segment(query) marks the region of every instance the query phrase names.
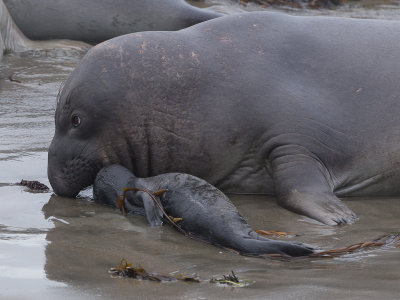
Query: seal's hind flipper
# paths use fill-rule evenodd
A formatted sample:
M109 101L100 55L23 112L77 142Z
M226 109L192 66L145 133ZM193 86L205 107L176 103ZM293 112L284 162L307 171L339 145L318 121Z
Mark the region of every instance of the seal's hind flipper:
M255 232L251 230L247 235L235 236L231 236L232 241L231 242L235 250L239 251L241 255L260 256L266 255L269 256L275 256L279 257L282 256L303 257L311 255L315 253L315 249L307 245L296 242L281 241L272 239L269 239L259 235ZM227 244L228 248L231 245Z
M142 197L145 213L147 219L151 227L152 226L161 226L163 223L162 219L163 215L162 211L161 210L154 202L154 201L147 193L143 192L139 192L137 193L142 193L141 197Z
M16 24L15 24L4 3L3 0L0 0L0 53L1 51L0 57L0 61L4 51L22 51L28 49L27 45L30 41L25 36L19 29Z
M268 158L271 163L273 175L275 191L277 195L279 204L284 207L295 212L309 217L328 225L337 225L349 223L353 223L356 218L356 216L346 205L333 194L334 185L329 172L321 161L313 154L303 147L298 145L282 145L273 150Z

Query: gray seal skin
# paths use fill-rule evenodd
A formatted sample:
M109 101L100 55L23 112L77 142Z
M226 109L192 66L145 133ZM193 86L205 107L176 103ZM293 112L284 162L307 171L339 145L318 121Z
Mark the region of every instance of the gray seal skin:
M78 40L93 43L98 43L117 36L129 33L141 31L174 30L178 30L214 18L221 16L221 14L191 6L183 0L64 0L4 0L12 17L17 25L28 38L36 40L51 39L67 39Z
M279 205L329 225L352 223L357 216L336 196L375 196L400 195L400 117L400 72L400 22L322 17L299 17L267 12L257 12L214 19L177 32L150 32L125 35L103 43L90 50L70 76L59 97L55 115L55 134L48 153L48 177L56 194L73 197L83 188L92 184L98 171L104 166L117 163L126 167L139 177L147 177L170 172L182 172L200 177L225 192L275 194Z
M205 181L192 175L180 173L169 173L147 178L137 178L125 167L118 165L112 165L102 169L97 175L93 187L93 194L96 202L118 207L117 198L122 193L122 189L130 187L143 188L152 192L167 189L158 199L165 212L170 216L183 218L177 225L190 235L218 246L235 250L242 254L280 254L292 256L304 256L314 253L311 249L300 244L267 239L260 236L252 230L244 218L226 196L216 188ZM162 213L148 194L144 192L127 192L125 207L128 212L145 214L151 226L162 226Z
M31 50L51 50L59 48L69 50L75 50L79 51L86 52L91 46L85 43L78 41L63 40L41 41L33 41L29 39L20 31L18 27L14 22L2 0L0 0L0 63L4 52L21 52Z

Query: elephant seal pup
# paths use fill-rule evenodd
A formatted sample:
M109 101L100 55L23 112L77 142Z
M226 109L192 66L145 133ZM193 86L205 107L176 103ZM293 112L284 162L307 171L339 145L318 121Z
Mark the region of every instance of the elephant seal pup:
M69 77L59 97L55 115L55 134L48 153L48 177L56 194L74 197L84 187L92 184L98 171L108 164L122 164L140 178L173 172L192 174L205 180L225 192L275 194L280 205L329 225L352 223L357 217L337 196L373 196L400 195L400 107L399 103L400 87L400 23L396 21L368 20L327 17L300 17L268 12L257 12L217 18L176 32L149 32L126 35L105 42L91 49Z
M93 43L98 43L114 37L129 33L143 31L178 30L214 18L221 16L221 14L192 6L182 0L78 0L4 0L12 17L21 30L28 38L36 40L51 39L65 39L78 40Z
M153 192L161 190L167 190L157 197L165 212L170 216L183 218L178 224L182 230L192 236L209 242L215 245L235 250L242 254L280 254L292 256L304 256L314 253L311 249L300 244L267 239L260 236L252 230L246 221L227 197L219 190L205 181L192 175L180 173L169 173L147 178L137 178L125 167L118 165L113 165L103 168L97 175L93 189L94 198L96 202L118 207L117 198L122 192L124 188L142 188ZM125 206L127 211L141 214L145 213L150 225L162 225L162 213L149 195L144 192L127 192L127 199Z

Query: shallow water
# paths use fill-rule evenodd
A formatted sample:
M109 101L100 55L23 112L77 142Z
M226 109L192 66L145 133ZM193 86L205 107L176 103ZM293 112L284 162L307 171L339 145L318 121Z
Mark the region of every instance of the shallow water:
M400 248L389 248L363 252L334 259L304 259L282 260L245 257L213 246L186 238L168 226L157 228L149 227L143 217L133 216L124 217L112 208L102 206L90 201L90 191L84 192L81 199L69 199L56 196L51 193L33 193L20 186L12 185L22 179L37 180L47 184L47 148L52 138L54 127L53 117L58 89L79 60L79 56L51 52L17 56L5 56L0 68L0 211L0 299L84 299L169 298L200 299L219 298L246 299L397 299L400 292ZM346 203L358 214L359 220L353 225L334 228L324 226L278 207L273 198L258 196L232 196L232 200L246 217L253 228L294 232L302 235L288 240L296 240L326 249L342 247L358 242L371 240L385 234L399 231L400 198L373 199L359 198L346 199ZM107 272L108 268L117 266L122 257L152 272L167 274L197 275L204 280L201 284L176 282L172 283L157 283L128 279L112 278ZM247 288L235 288L216 286L206 282L211 278L228 274L232 269L239 277L257 281Z

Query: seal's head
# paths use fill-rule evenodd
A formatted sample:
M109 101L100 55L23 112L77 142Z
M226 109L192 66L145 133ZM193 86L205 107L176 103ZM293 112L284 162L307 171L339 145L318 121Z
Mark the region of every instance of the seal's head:
M192 173L199 168L194 164L189 164L193 169L184 167L187 163L175 149L189 149L186 151L197 151L199 143L192 143L194 136L200 136L196 131L198 124L203 124L204 113L199 112L193 120L191 116L192 106L188 100L195 97L200 76L198 59L190 47L179 52L174 47L180 37L168 32L148 32L146 33L135 33L118 37L99 44L90 50L71 74L60 93L55 114L55 134L48 153L48 177L55 193L59 195L72 197L78 194L81 189L92 184L98 171L103 167L113 164L122 165L139 177L146 177L161 173L182 170ZM205 153L199 159L208 158ZM183 113L185 117L177 117Z
M57 106L55 116L55 133L48 152L48 177L55 193L61 196L74 197L78 194L80 190L92 184L98 171L104 166L115 163L122 163L127 166L131 166L130 161L123 161L129 157L123 154L130 142L124 141L124 136L121 132L125 128L121 111L125 110L124 98L126 98L124 93L123 80L119 82L118 78L123 77L113 59L108 60L103 57L110 51L105 51L105 45L91 49L72 73L61 90L57 100Z

